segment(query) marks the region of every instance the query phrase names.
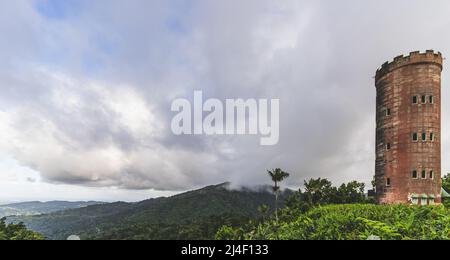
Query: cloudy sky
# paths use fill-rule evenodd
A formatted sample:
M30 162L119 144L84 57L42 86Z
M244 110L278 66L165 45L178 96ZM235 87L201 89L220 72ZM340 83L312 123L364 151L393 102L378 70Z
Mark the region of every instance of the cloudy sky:
M436 49L450 56L450 2L446 0L370 0L312 1L298 0L191 0L19 0L13 1L1 0L0 5L0 160L0 201L67 199L126 200L131 201L178 192L227 181L242 185L267 183L266 168L282 167L293 175L287 184L297 188L306 178L327 177L337 183L355 179L369 184L374 172L375 90L373 76L380 65L398 55L417 50ZM170 111L171 101L181 97L192 98L194 90L203 90L205 98L280 98L280 142L277 146L261 147L257 136L174 136L170 130L170 122L174 114ZM450 154L450 90L448 84L450 70L445 70L443 76L443 172L450 171L450 163L445 160Z

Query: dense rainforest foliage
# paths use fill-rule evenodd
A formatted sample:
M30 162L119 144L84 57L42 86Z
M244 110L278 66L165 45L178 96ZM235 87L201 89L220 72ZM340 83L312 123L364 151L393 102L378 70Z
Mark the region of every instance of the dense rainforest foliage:
M364 195L364 185L356 182L345 184L335 188L327 179L318 179L305 182L305 189L299 191L287 201L287 207L280 212L278 220L273 217L263 221L252 221L240 227L223 226L218 232L216 238L223 240L235 240L239 239L254 240L364 240L370 239L383 240L450 240L450 210L444 206L417 206L395 205L374 205L370 199L366 199ZM444 186L450 184L448 175L444 181Z
M83 237L88 240L214 240L217 232L224 224L228 226L237 227L249 222L252 219L247 216L241 216L230 214L224 214L222 215L212 215L208 217L203 217L199 219L176 223L164 222L158 224L146 223L141 223L129 224L122 226L107 228L97 234L88 233Z
M44 240L43 236L35 232L28 230L25 225L21 224L7 224L5 218L1 218L3 219L0 219L0 240Z
M286 190L281 192L281 182L290 175L278 169L269 172L271 178L274 183L274 187L261 187L257 189L230 189L228 184L216 185L166 198L158 198L135 203L127 203L121 202L97 205L34 216L23 216L9 217L8 221L16 223L24 222L29 228L42 234L49 239L65 239L71 235L79 235L82 239L131 240L146 240L159 239L176 240L231 239L315 239L319 240L328 239L450 239L450 211L444 206L423 207L417 206L376 206L371 198L366 197L364 184L353 181L336 187L327 179L312 179L304 182L304 188L297 191ZM7 225L4 219L0 223L0 239L43 239L43 236L27 230L23 224ZM450 175L443 178L443 188L450 191ZM449 206L450 201L446 201L445 205Z
M227 226L222 227L217 234L217 239L231 240L236 239L261 240L363 240L371 239L394 240L450 240L450 211L443 206L428 206L424 207L418 206L392 205L355 204L353 205L347 204L345 205L333 205L319 206L308 211L303 212L288 208L283 210L279 222L273 219L260 223L251 223L239 228L234 228Z

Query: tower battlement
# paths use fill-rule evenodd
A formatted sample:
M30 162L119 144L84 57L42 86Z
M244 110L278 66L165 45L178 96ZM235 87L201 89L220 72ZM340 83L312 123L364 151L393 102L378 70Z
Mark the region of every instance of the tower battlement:
M443 63L443 57L441 52L436 52L433 50L428 50L422 53L419 51L412 52L407 56L402 55L395 57L393 61L389 62L390 61L386 62L377 70L375 78L377 82L386 75L391 72L399 68L415 64L420 64L433 63L441 67L442 71Z

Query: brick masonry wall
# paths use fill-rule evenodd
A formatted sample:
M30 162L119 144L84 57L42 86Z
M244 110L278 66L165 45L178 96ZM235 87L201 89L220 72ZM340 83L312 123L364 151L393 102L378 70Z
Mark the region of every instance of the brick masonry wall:
M428 51L424 53L415 52L406 57L400 56L390 63L385 63L381 69L377 71L376 80L377 97L376 104L376 165L375 174L377 199L380 204L410 204L412 195L420 195L424 194L436 196L435 203L441 203L441 75L443 59L441 54ZM413 178L413 171L417 171L418 180ZM422 170L426 170L426 178L422 179ZM417 133L418 141L413 140L413 133ZM417 96L417 104L413 104L413 96ZM426 133L426 141L422 141L422 133ZM426 96L426 103L422 103L422 96ZM429 140L432 132L434 136L434 141ZM433 171L434 178L430 178L430 171ZM433 96L433 103L430 103L430 96ZM390 110L390 115L385 111Z

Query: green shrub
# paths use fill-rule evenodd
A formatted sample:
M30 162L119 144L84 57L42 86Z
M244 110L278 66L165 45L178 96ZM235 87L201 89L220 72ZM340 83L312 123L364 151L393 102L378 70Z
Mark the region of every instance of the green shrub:
M22 224L6 224L6 220L7 219L4 218L0 219L0 240L44 240L43 236L35 232L29 230Z
M287 209L284 210L279 222L271 220L260 224L250 225L237 229L223 227L217 234L217 239L226 239L271 240L275 239L284 240L364 240L375 237L385 240L450 240L450 211L442 206L427 207L396 205L391 206L365 205L356 204L354 205L332 205L315 208L305 213L301 213Z

